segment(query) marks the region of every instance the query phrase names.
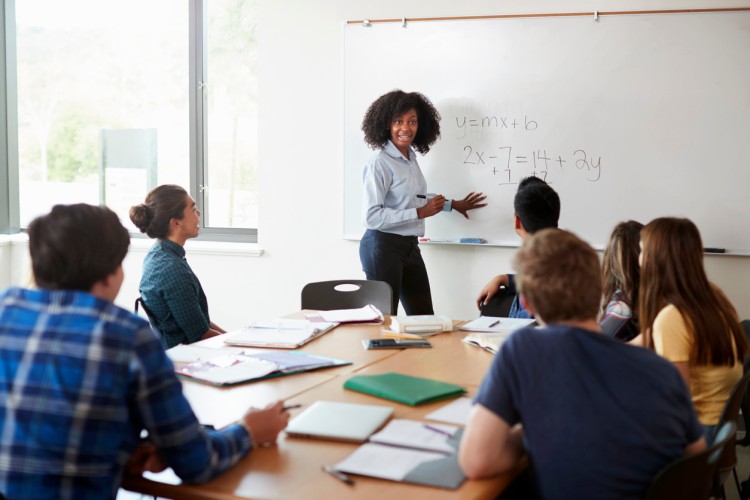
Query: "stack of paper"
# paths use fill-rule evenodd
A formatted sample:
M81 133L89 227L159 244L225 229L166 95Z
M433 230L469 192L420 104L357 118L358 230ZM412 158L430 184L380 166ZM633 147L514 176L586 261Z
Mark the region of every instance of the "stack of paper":
M291 349L297 348L322 335L339 324L335 322L312 322L308 320L296 319L278 319L274 320L256 322L237 331L227 333L223 340L227 345L257 347L282 348Z
M444 332L449 332L453 330L453 323L451 319L445 316L439 315L415 315L411 316L392 316L391 321L390 329L384 331L384 336L388 337L405 338L424 338Z
M347 473L356 474L402 482L456 489L463 483L465 477L458 464L456 454L462 431L455 426L428 424L412 420L395 419L381 431L371 436L370 442L361 446L352 454L334 466L335 469Z
M322 321L340 323L368 323L379 324L383 322L384 317L381 311L375 305L370 304L361 308L355 309L345 309L325 311L321 311L305 315L310 320L316 322Z

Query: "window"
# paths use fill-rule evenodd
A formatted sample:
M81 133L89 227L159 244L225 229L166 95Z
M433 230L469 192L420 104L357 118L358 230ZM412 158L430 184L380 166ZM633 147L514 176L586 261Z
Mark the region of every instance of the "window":
M7 188L9 201L17 188L18 208L11 205L4 226L25 227L35 216L47 212L55 203L104 203L117 212L123 223L133 231L128 215L129 206L142 201L149 189L164 183L176 183L189 189L204 213L203 221L208 237L255 241L257 222L256 166L257 162L257 87L255 27L255 0L163 0L127 0L102 2L98 0L24 0L15 2L15 34L5 33L9 53L15 42L16 62L8 64L9 81L16 79L17 87L8 86L9 119L17 109L17 187L11 180ZM11 157L6 167L12 180L15 166ZM6 13L13 14L13 2L6 2Z
M207 129L206 188L205 192L206 226L257 228L257 91L256 24L254 2L238 0L209 0L207 5L207 83L203 90L207 108L203 121Z

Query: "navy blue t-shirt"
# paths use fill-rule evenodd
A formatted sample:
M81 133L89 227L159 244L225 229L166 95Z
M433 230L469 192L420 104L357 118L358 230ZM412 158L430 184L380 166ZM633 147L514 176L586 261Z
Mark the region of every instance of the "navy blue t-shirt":
M511 426L519 422L523 424L526 450L532 462L541 492L545 498L641 498L652 479L662 467L683 455L685 448L703 435L703 429L697 419L688 390L681 376L673 365L649 350L624 344L598 333L576 328L556 325L538 329L527 328L514 333L502 346L484 380L475 401L495 413Z

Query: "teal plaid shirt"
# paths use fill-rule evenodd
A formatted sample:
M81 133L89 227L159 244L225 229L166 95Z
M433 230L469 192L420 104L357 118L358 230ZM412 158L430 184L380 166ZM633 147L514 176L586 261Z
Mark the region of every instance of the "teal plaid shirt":
M210 326L210 321L206 296L199 281L185 259L185 248L169 240L157 240L144 258L143 273L139 288L142 299L153 316L154 326L161 334L168 348L181 343L192 343L198 341Z
M115 498L125 464L139 440L142 429L146 430L167 463L184 482L204 482L232 466L252 448L250 435L242 426L235 424L219 431L206 431L197 421L161 344L145 320L111 303L84 292L10 289L0 293L0 493L10 499L36 498L79 499Z

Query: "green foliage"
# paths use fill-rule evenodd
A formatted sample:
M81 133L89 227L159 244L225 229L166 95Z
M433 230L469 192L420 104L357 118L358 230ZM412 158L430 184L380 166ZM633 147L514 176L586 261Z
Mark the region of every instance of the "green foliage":
M49 146L48 159L49 170L48 175L50 181L74 182L97 172L99 163L98 156L98 135L89 124L90 120L77 114L66 114L60 116L53 131Z

